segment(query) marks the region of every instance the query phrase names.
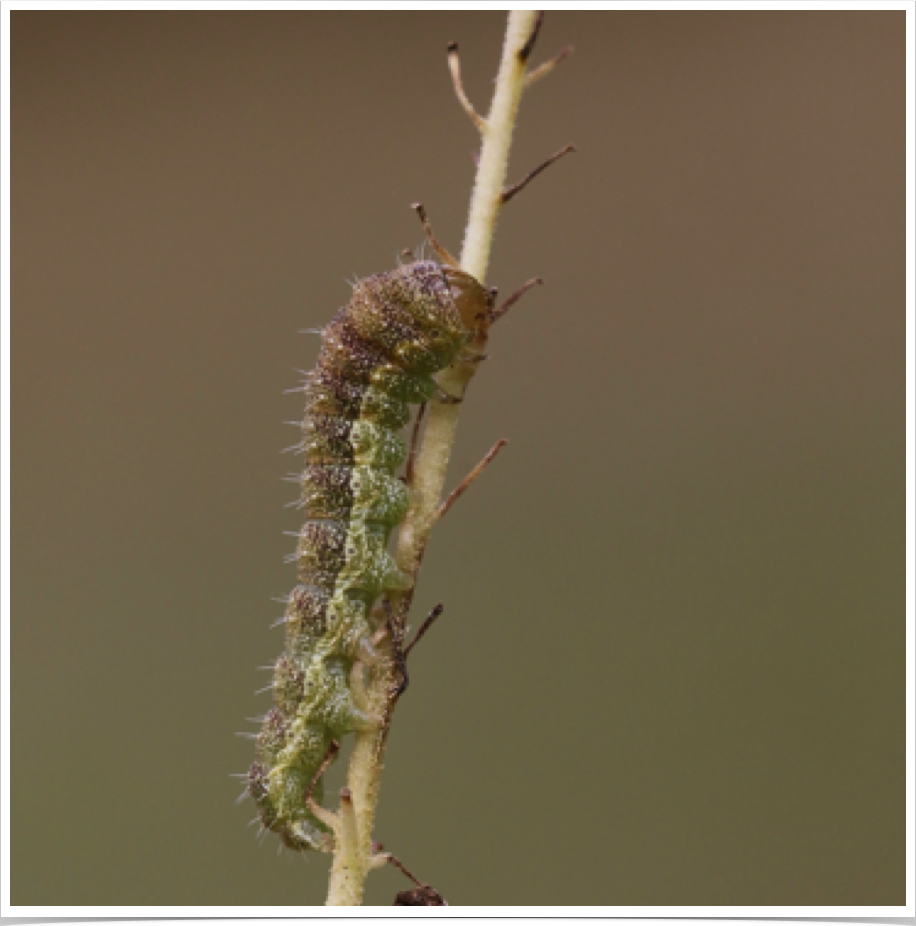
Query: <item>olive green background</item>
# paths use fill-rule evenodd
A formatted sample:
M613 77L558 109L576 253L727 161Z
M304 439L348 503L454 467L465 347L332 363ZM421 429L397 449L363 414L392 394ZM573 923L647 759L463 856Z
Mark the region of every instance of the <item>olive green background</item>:
M490 281L507 293L533 274L547 280L499 325L464 410L452 484L501 436L511 444L436 532L423 572L417 612L443 600L446 614L413 657L413 683L396 716L376 835L456 905L872 905L904 903L904 12L573 12L548 14L534 62L571 42L576 54L525 99L511 165L516 178L568 141L579 146L509 206L500 224ZM444 56L447 41L460 40L469 95L485 109L503 33L501 12L13 13L12 20L17 537L13 693L13 904L303 905L323 902L327 860L276 854L276 838L256 841L252 806L233 804L253 749L234 734L269 703L254 694L281 645L271 597L289 591L293 487L283 483L301 398L282 394L313 361L318 343L297 330L322 325L349 296L346 280L392 267L398 252L423 240L409 202L425 201L440 237L458 249L473 170L474 131L452 97ZM367 903L387 906L407 881L392 869L372 875Z

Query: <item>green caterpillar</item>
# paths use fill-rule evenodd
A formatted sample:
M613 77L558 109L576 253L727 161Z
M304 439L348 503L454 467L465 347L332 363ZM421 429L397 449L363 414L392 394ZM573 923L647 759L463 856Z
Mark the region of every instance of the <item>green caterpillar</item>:
M303 388L306 400L301 449L305 456L301 501L306 514L296 553L299 585L291 592L285 617L286 645L274 668L274 703L257 738L256 759L248 772L247 790L258 806L263 826L277 833L285 845L296 850L323 848L329 830L306 808L305 794L313 783L331 743L348 732L373 729L381 722L356 704L348 682L354 661L372 662L373 604L384 591L409 588L410 578L399 571L387 551L389 535L406 515L410 491L395 473L406 457L406 447L398 433L409 420L408 404L426 401L440 391L432 376L455 362L491 321L493 293L463 271L431 261L416 261L357 283L350 301L323 330L320 355ZM312 789L313 800L322 801L321 781Z

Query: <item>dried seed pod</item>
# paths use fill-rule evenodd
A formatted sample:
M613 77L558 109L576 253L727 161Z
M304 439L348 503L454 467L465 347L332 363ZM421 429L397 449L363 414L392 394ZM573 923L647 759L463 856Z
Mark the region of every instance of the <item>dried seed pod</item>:
M404 891L397 893L394 905L448 905L442 896L432 888L428 886L422 886L412 890Z

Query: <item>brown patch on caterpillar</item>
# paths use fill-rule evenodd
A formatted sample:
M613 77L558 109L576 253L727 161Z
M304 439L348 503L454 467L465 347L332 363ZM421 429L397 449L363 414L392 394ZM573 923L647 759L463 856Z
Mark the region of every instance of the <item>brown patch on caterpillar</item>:
M305 673L298 667L297 663L284 654L278 660L275 671L274 682L275 702L279 710L287 714L294 713L298 705L303 699L305 692Z
M323 337L324 342L319 363L350 383L361 385L368 384L370 376L375 369L387 362L388 358L380 347L364 339L354 327L344 310L335 317L325 330Z
M353 491L351 485L352 465L312 464L306 466L302 476L302 504L308 517L318 519L330 519L343 520L348 518L353 504Z
M306 417L302 424L303 439L302 448L306 462L310 464L331 464L335 463L350 464L354 463L353 446L351 441L352 421L343 417L316 414Z
M250 767L248 774L246 791L251 796L259 810L262 824L265 828L270 829L276 818L276 812L269 800L269 792L266 769L260 762L256 761Z
M327 592L314 586L300 585L295 588L290 597L285 620L288 635L292 638L307 636L318 640L327 630L326 609L330 598Z
M309 375L304 388L306 416L328 415L353 420L357 418L365 389L357 385L353 385L342 379L332 370L324 366L317 366Z
M408 310L394 298L381 298L373 290L379 286L379 276L359 283L354 292L352 303L358 310L348 315L348 329L359 338L375 344L380 353L389 361L394 360L398 357L398 347L416 337L416 325Z
M273 707L266 717L257 739L256 752L259 760L263 763L269 765L273 763L285 744L288 724L284 714L278 707Z
M256 802L260 802L267 794L266 773L263 766L258 762L254 762L250 768L247 777L247 791Z
M313 585L329 592L333 592L337 576L346 560L344 552L347 541L347 526L338 521L313 521L305 524L300 535L300 540L297 551L299 571L298 576L301 583Z

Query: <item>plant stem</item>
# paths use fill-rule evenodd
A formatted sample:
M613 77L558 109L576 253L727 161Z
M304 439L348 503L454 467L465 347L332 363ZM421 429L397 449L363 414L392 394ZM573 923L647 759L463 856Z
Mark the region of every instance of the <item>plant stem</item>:
M532 33L538 15L537 11L515 11L510 13L505 43L490 112L487 118L461 258L462 268L480 281L484 282L506 178L511 140L524 84L527 63L521 60L519 53ZM462 405L437 402L431 405L421 450L416 462L410 509L400 533L397 556L399 566L412 575L417 569L438 509ZM477 364L455 364L440 375L439 382L444 391L452 395L463 395ZM479 353L484 345L479 343L471 348Z
M501 202L515 120L524 87L530 43L539 23L538 11L514 11L509 14L507 31L493 99L482 133L483 140L461 259L462 269L484 282ZM386 719L381 730L357 734L349 769L348 783L355 820L349 821L342 805L326 905L361 905L365 879L370 867L373 826L383 767L384 750L394 702L391 694L400 679L389 637L381 645L382 660L372 668L367 685L367 710ZM429 534L436 519L462 404L432 403L422 445L415 464L410 507L398 537L396 560L401 569L416 578ZM462 396L476 369L476 364L457 364L442 373L438 380L445 393ZM413 590L390 596L399 621L404 626ZM480 353L485 343L479 342L470 348Z

